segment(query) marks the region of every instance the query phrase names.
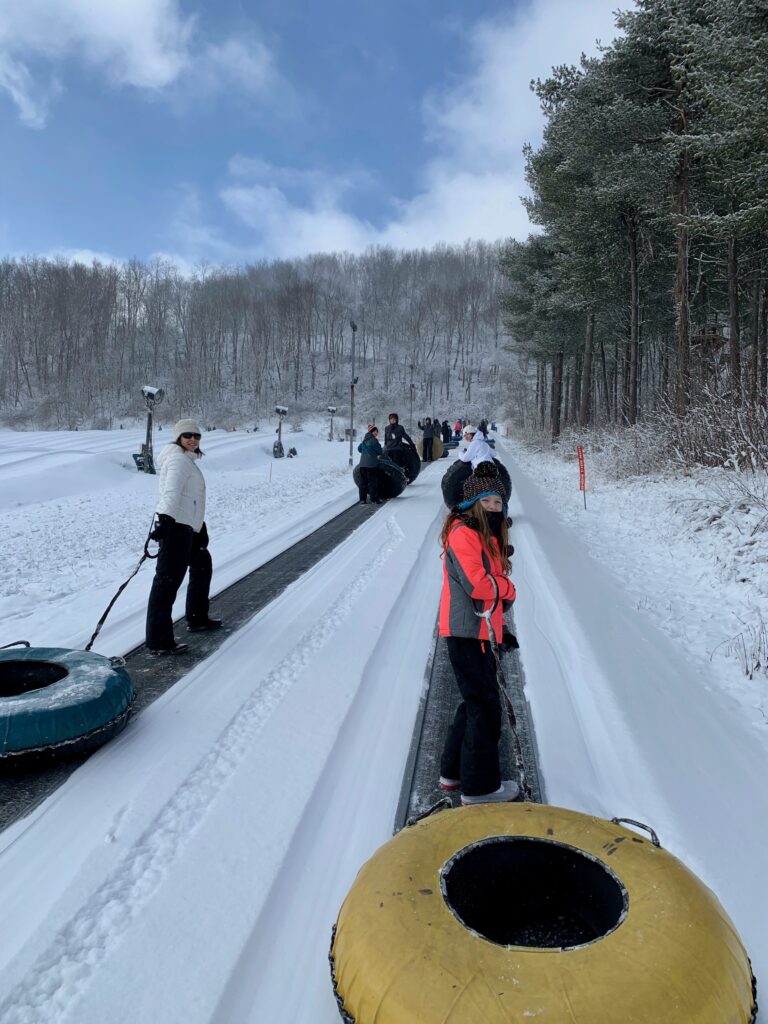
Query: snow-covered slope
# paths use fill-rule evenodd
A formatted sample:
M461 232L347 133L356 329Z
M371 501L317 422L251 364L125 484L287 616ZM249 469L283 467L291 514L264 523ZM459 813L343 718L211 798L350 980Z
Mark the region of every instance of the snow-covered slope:
M0 934L0 1023L183 1021L198 1024L285 1020L295 1024L337 1024L326 959L332 920L359 866L390 832L434 624L441 575L436 535L442 514L438 465L384 508L146 711L29 817L0 835L0 889L5 927ZM638 602L638 558L643 557L650 580L671 577L695 607L709 581L700 563L671 564L667 544L648 542L657 523L643 521L645 504L636 501L638 547L633 556L629 529L622 553L601 566L587 551L593 535L565 526L550 503L563 504L556 486L542 493L509 449L502 456L512 471L517 627L550 800L599 814L640 817L715 890L742 933L759 979L768 976L768 933L762 876L766 835L766 745L752 715L727 695L717 665L686 645L690 631L671 635ZM25 464L29 499L13 506L4 487L0 527L17 538L2 572L20 575L17 593L2 606L2 636L20 632L35 641L82 643L122 573L132 568L145 522L130 541L111 520L150 519L155 483L128 466L121 435L37 435L41 470L31 470L30 435L8 435L0 481L19 479ZM271 436L223 435L207 446L211 534L219 584L258 564L267 548L321 520L334 502L353 501L344 447L298 435L299 461L270 463ZM113 654L140 639L145 591L138 586L101 649ZM55 445L79 457L79 487L49 499L50 452ZM618 530L623 506L617 500L589 503L594 531ZM530 463L524 465L546 484L550 465ZM76 550L86 544L92 549L83 568ZM24 557L35 562L27 585ZM115 478L100 460L115 459ZM66 546L74 522L77 541Z

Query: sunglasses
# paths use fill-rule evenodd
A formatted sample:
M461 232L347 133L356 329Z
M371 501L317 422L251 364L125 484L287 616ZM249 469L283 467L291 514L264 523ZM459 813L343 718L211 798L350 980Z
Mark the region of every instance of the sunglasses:
M187 440L194 439L201 440L201 434L188 432L184 432L180 434L180 438Z

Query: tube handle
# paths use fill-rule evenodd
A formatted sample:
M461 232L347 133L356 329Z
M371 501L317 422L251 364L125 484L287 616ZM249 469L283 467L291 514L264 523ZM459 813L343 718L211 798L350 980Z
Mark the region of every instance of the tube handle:
M647 831L650 835L652 844L657 848L661 848L661 844L657 834L654 829L647 825L633 819L614 817L610 821L615 824L628 824Z

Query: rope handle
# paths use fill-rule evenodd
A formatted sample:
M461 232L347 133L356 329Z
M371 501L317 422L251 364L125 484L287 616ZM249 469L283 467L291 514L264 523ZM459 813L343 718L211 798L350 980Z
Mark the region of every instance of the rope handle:
M441 811L453 808L453 803L450 797L442 797L442 798L419 814L408 819L405 826L406 828L414 825L426 818Z
M0 646L0 650L11 648L15 646L23 646L27 648L31 648L31 642L24 640L20 640Z

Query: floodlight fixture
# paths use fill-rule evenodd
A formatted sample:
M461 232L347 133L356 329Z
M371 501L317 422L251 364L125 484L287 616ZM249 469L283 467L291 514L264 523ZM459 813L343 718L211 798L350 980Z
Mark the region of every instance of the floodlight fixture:
M152 386L146 385L140 388L146 404L150 410L161 403L165 395L164 389Z
M155 473L152 443L153 411L162 401L165 395L164 389L146 384L141 390L147 409L147 422L145 443L141 445L141 451L133 456L139 471L151 474Z

